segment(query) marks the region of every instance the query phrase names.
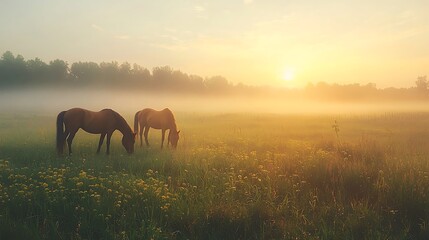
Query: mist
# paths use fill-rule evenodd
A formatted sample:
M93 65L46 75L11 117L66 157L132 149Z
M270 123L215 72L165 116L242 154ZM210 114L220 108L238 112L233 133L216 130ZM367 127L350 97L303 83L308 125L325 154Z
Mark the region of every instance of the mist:
M179 112L224 113L265 113L288 114L363 114L372 113L429 111L429 106L423 101L382 101L376 102L360 101L324 101L303 97L296 97L264 96L229 96L175 95L164 92L154 93L119 90L92 90L56 89L33 89L0 91L0 111L5 112L27 112L45 114L52 114L75 107L85 108L94 111L98 111L105 108L110 108L122 114L132 114L141 109L150 107L159 110L167 107L174 111Z

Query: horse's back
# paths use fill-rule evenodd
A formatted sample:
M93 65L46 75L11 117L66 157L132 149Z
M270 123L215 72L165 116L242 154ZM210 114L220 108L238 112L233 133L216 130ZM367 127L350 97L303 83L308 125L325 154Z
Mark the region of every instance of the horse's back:
M112 114L119 114L113 110L109 108L105 108L107 109L103 109L97 113Z
M151 108L146 108L144 109L139 112L139 116L138 116L140 120L142 123L146 123L148 118L155 112L157 112L157 111Z
M64 115L64 121L66 124L71 122L75 122L83 120L86 111L88 111L88 110L80 108L73 108L68 110L67 110Z
M167 108L164 109L160 111L155 110L151 108L146 108L141 111L140 112L140 117L141 121L143 124L156 129L162 129L169 128L174 122L174 117L171 111Z
M154 112L155 112L157 111L151 108L146 108L140 111L140 115L143 117L146 117L150 114Z
M117 113L110 109L104 109L98 112L96 112L80 108L73 108L66 111L64 118L64 123L70 128L81 128L86 131L92 133L104 133L114 128L116 123L116 115Z

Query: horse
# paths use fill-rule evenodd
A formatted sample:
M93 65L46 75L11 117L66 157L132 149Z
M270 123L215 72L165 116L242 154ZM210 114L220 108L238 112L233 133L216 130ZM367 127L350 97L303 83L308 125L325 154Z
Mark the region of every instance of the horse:
M170 109L166 108L160 111L149 108L139 111L135 114L134 123L134 132L138 132L140 124L140 129L139 133L140 137L140 146L142 146L142 134L144 129L145 142L147 146L149 146L148 137L148 133L150 128L158 129L162 129L162 133L161 150L163 147L164 139L166 130L169 129L169 132L167 146L171 143L173 148L177 148L177 143L179 139L179 135L180 131L177 131L177 127L176 125L174 116Z
M89 133L96 134L100 134L99 144L96 152L99 153L105 137L107 134L107 147L106 154L110 154L110 142L112 134L115 130L119 130L123 135L122 140L122 144L128 153L130 154L134 152L134 146L136 133L134 133L123 117L116 112L110 109L104 109L98 112L95 112L80 108L74 108L60 112L57 117L57 127L56 146L58 154L62 154L66 138L68 145L69 155L73 154L72 153L71 145L76 133L80 128Z

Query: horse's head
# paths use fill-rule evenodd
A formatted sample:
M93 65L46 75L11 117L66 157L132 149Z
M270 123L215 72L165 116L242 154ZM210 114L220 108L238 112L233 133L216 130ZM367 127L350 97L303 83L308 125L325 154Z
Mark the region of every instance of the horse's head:
M134 146L136 133L132 133L131 135L127 134L122 137L122 144L128 153L131 154L134 152Z
M173 148L177 148L177 142L178 144L180 130L178 131L176 131L170 132L169 136L169 140Z

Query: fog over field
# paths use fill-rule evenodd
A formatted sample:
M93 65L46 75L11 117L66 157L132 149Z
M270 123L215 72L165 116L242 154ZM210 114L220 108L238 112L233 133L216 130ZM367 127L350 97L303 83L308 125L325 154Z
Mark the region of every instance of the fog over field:
M79 90L67 89L61 90L23 89L17 90L0 91L0 110L7 112L27 112L49 114L76 107L80 107L96 111L106 108L111 108L120 113L128 114L147 107L158 109L169 108L174 111L185 112L226 113L267 113L290 114L357 114L401 112L429 111L429 105L423 101L383 101L377 102L341 101L318 101L313 99L284 97L258 96L253 97L245 96L233 96L173 95L165 92L155 93L103 90Z

